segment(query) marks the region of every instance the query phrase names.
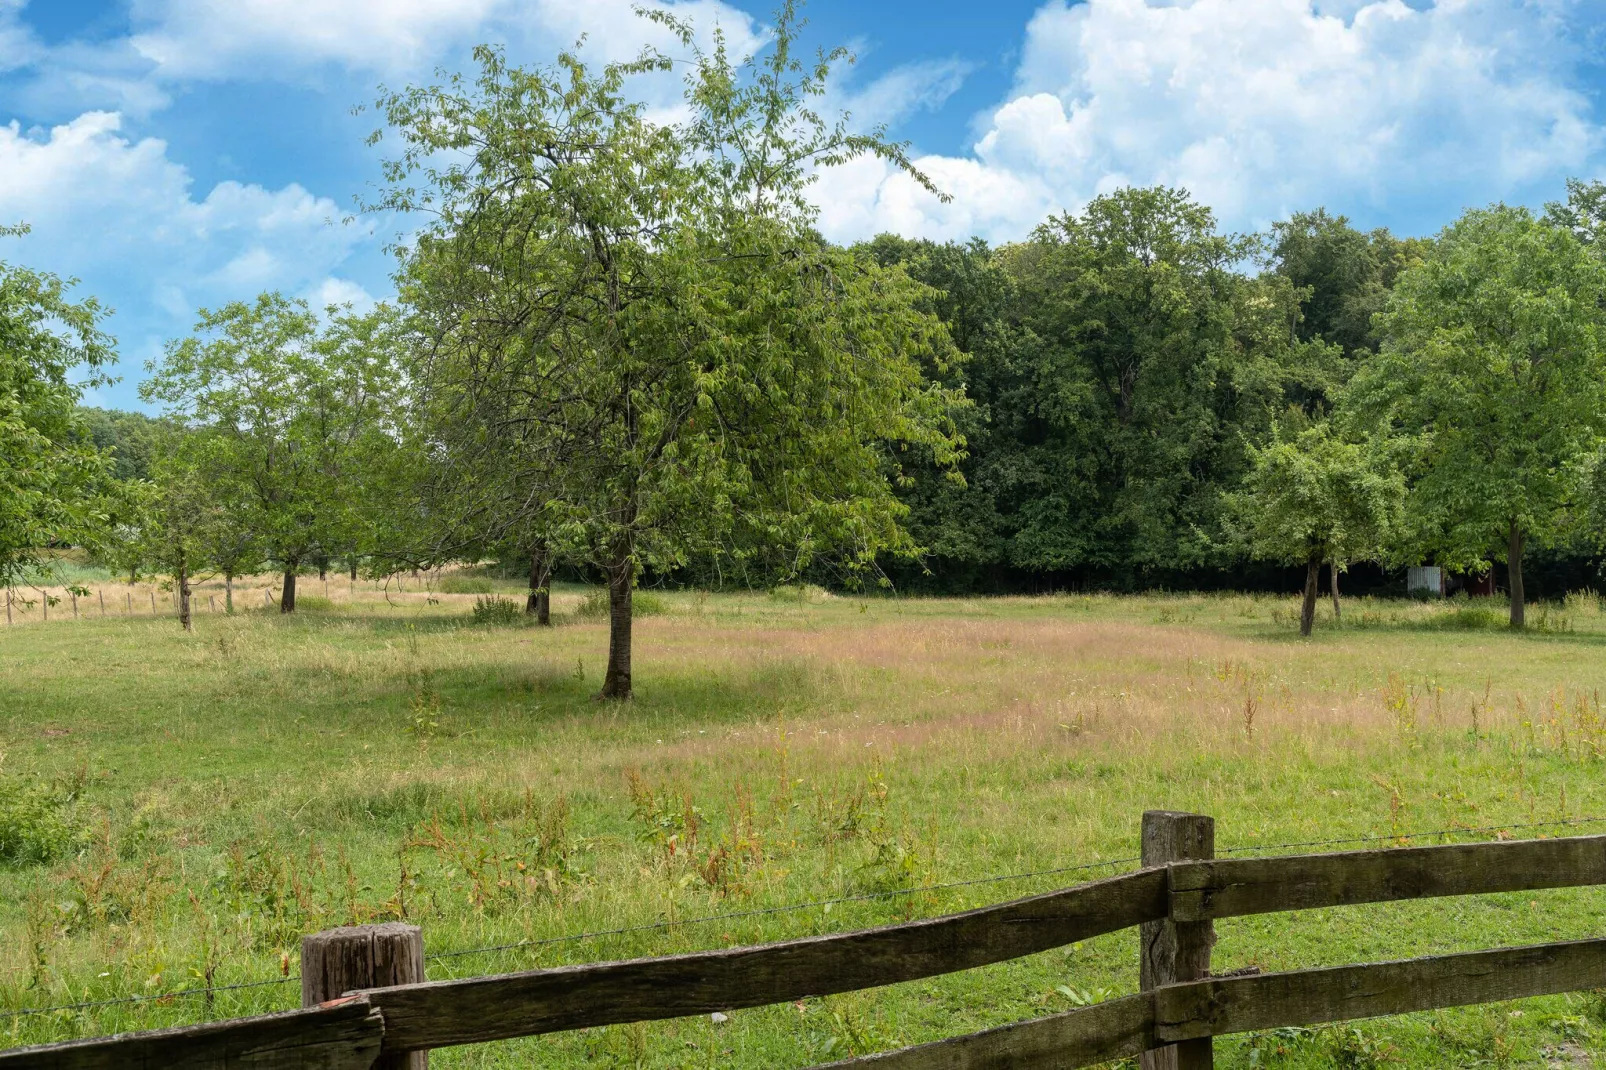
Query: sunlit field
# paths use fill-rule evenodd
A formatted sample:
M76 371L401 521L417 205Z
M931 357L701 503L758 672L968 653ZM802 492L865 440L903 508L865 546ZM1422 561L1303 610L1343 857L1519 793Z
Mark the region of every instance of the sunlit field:
M194 635L179 631L167 591L98 581L72 605L15 607L0 643L0 1002L8 1012L137 996L159 998L0 1018L11 1045L294 1007L299 936L330 926L402 917L423 927L432 979L743 944L944 913L1132 869L1141 811L1158 806L1214 814L1219 848L1280 850L1311 841L1375 838L1373 845L1606 832L1606 805L1606 617L1593 595L1530 610L1530 632L1510 634L1500 605L1351 600L1336 624L1325 602L1313 641L1297 640L1293 597L1077 595L919 601L796 590L751 594L641 592L633 703L598 704L606 626L591 591L559 589L551 629L489 622L473 608L491 589L521 600L517 581L475 575L386 586L302 577L299 613L284 619L267 604L268 577L239 584L231 617L217 582L198 588ZM798 1067L1028 1018L1136 990L1136 934L1128 932L1007 964L881 990L706 1017L436 1052L434 1066ZM1606 894L1567 890L1273 915L1218 923L1217 967L1289 968L1600 935ZM1601 997L1577 995L1217 1042L1220 1066L1593 1066L1606 1041Z

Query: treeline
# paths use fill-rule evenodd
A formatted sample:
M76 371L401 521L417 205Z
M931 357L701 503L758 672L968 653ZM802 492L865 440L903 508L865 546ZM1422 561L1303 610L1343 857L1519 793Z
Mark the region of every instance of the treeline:
M1405 389L1406 370L1378 356L1391 340L1401 352L1429 344L1474 347L1485 342L1458 333L1520 329L1521 311L1511 309L1511 323L1443 323L1413 338L1389 311L1401 276L1462 271L1437 263L1474 239L1492 256L1526 257L1516 233L1541 228L1590 247L1602 196L1601 185L1578 183L1539 220L1503 207L1469 216L1437 238L1398 238L1383 229L1364 232L1322 209L1296 214L1262 235L1222 233L1208 208L1171 189L1125 189L1094 200L1084 211L1047 221L1027 241L998 247L881 237L857 248L883 264L898 264L932 289L927 301L968 357L946 376L975 402L959 419L966 443L962 483L916 466L897 494L911 509L906 523L927 554L919 562L888 565L900 588L946 592L1110 588L1284 587L1305 556L1254 543L1243 491L1257 466L1276 466L1263 449L1338 417L1352 440L1374 438L1386 413L1395 447L1407 438L1422 447L1448 424L1513 404L1514 427L1487 430L1509 443L1527 418L1544 427L1560 415L1485 396L1472 369L1445 369L1452 379L1463 375L1467 396L1406 420L1380 397L1362 415L1353 383L1371 378L1373 390ZM1439 563L1474 576L1498 565L1504 587L1506 547L1417 532L1376 532L1339 567L1358 566L1362 588L1402 590L1405 564ZM1599 540L1582 482L1526 556L1537 559L1541 590L1553 595L1598 582ZM1494 472L1468 457L1464 491L1469 499L1498 498ZM1590 444L1552 458L1580 476L1595 463ZM1523 361L1549 359L1518 347L1485 357L1514 372ZM1404 314L1451 295L1414 292L1398 303ZM1573 298L1585 300L1595 279L1578 277ZM1545 272L1548 265L1516 263L1512 269ZM1579 397L1599 399L1593 379Z
M872 154L930 186L900 147L814 112L833 65L798 62L791 8L783 8L768 52L745 62L700 47L690 25L658 13L693 60L680 67L657 55L596 70L565 54L552 69L522 69L482 47L477 76L386 94L378 105L393 154L372 209L415 215L420 227L397 261L397 301L364 313L269 295L207 311L150 366L140 393L163 413L155 421L76 409L84 384L102 382L111 352L95 302L71 302L60 279L0 264L0 580L26 583L48 545L83 544L120 571L171 574L186 628L191 577L281 569L286 614L302 569L360 568L373 575L493 558L528 571L528 613L545 624L554 568L578 569L606 583L611 611L604 697L631 694L632 592L641 581L761 585L812 578L845 585L988 591L1077 584L1128 588L1253 581L1286 566L1302 571L1308 633L1323 570L1333 591L1346 569L1432 562L1469 575L1505 563L1515 626L1523 624L1524 565L1536 551L1591 556L1606 484L1606 272L1595 237L1606 189L1577 183L1542 216L1504 205L1470 212L1430 241L1360 231L1321 210L1295 216L1265 235L1231 235L1182 190L1125 188L1044 223L1025 241L996 248L883 238L845 249L820 238L808 190L813 170ZM627 95L631 77L673 69L687 76L683 117L665 125Z

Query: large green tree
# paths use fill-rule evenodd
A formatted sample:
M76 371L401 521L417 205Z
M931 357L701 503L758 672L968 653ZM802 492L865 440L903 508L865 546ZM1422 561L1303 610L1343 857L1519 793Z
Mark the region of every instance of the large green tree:
M1020 378L1014 436L1026 446L1017 469L1011 558L1020 567L1041 571L1093 566L1135 580L1144 574L1220 561L1223 502L1248 468L1247 443L1265 435L1280 408L1302 344L1288 332L1296 310L1294 288L1281 276L1247 277L1236 268L1256 250L1252 240L1220 233L1211 212L1179 189L1124 189L1095 199L1081 214L1061 216L1040 227L1030 242L1012 249L1007 263L1021 290L1020 328L1013 354Z
M1508 567L1512 627L1524 624L1523 556L1530 543L1551 544L1565 537L1574 518L1580 473L1606 425L1606 355L1602 348L1602 311L1606 306L1606 270L1571 230L1536 219L1527 209L1499 206L1469 212L1443 232L1422 263L1401 275L1378 325L1385 342L1380 356L1358 374L1348 401L1357 411L1380 421L1385 433L1404 437L1412 449L1411 523L1419 553L1449 566L1477 570L1502 559Z
M78 403L86 387L107 383L106 369L114 359L113 341L102 329L104 312L93 298L75 302L69 295L71 281L0 261L0 584L9 587L31 576L45 563L43 552L54 545L91 542L108 529L113 519L107 493L112 461L108 453L92 444ZM20 228L0 228L0 238L23 232Z
M821 242L805 192L813 169L870 153L907 167L902 148L820 119L809 104L824 92L834 56L806 65L795 56L797 20L787 5L761 57L733 61L717 34L712 49L700 50L688 25L662 15L689 55L684 122L655 124L626 91L631 77L671 66L659 56L593 71L572 55L548 71L510 68L497 51L481 48L479 80L412 89L386 98L381 106L404 144L384 206L433 214L407 260L399 283L424 340L416 373L430 440L466 472L486 469L486 456L501 456L511 471L493 484L512 515L493 519L494 532L557 541L607 576L610 604L609 656L601 696L631 695L632 591L642 568L671 569L698 555L786 554L796 571L829 552L868 568L883 549L910 549L887 477L903 447L917 447L950 464L959 445L949 419L957 394L923 377L921 366L945 364L953 350L941 323L918 307L923 290L903 272ZM442 514L460 518L474 511L451 505Z

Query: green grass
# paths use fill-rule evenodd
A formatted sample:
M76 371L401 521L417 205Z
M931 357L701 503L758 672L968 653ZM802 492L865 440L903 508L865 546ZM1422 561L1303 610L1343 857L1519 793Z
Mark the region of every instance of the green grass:
M331 925L404 916L422 925L430 953L666 922L648 931L429 961L434 978L750 943L944 913L1116 871L1117 866L697 924L702 916L1130 858L1142 809L1164 807L1213 813L1222 848L1537 822L1606 815L1605 618L1593 596L1532 612L1544 629L1512 635L1498 607L1353 600L1308 643L1291 634L1295 602L1261 595L900 600L786 591L739 596L652 592L658 611L638 623L635 703L597 704L607 626L594 613L595 591L558 589L554 628L475 626L472 593L338 583L318 612L287 620L263 609L260 590L236 593L251 612L200 615L190 637L164 616L34 620L0 632L0 842L31 842L0 860L0 1007L23 1008L295 975L298 936ZM993 967L862 993L736 1012L721 1026L703 1018L440 1051L432 1066L798 1066L1028 1018L1136 988L1133 932ZM1564 890L1275 915L1220 923L1217 966L1280 969L1598 935L1606 894ZM1220 1066L1587 1066L1606 1041L1601 997L1586 994L1218 1042ZM17 1044L291 1007L297 986L284 985L0 1020Z

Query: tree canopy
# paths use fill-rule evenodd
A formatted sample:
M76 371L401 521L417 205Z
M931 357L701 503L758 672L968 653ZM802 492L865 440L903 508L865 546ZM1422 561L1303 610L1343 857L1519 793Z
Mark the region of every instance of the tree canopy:
M43 551L53 546L96 541L112 521L110 500L106 497L113 458L92 442L78 403L87 387L108 382L106 370L114 358L112 339L102 329L104 311L94 299L72 300L70 280L0 261L0 580L7 588L29 578L44 562ZM0 228L1 238L21 231Z
M1455 568L1480 569L1492 560L1505 560L1510 577L1512 625L1523 625L1522 555L1530 542L1551 543L1568 534L1583 459L1591 455L1606 420L1606 355L1602 351L1601 321L1606 292L1602 263L1568 230L1535 218L1527 209L1497 206L1469 212L1444 231L1421 264L1402 275L1377 325L1385 341L1381 354L1358 374L1350 400L1355 410L1377 420L1380 433L1402 437L1410 445L1411 525L1417 550Z

